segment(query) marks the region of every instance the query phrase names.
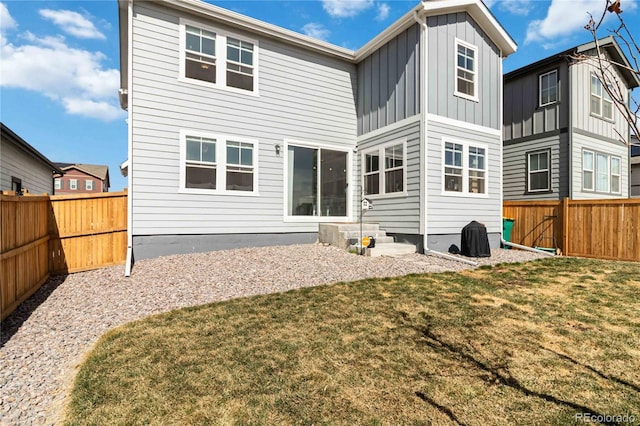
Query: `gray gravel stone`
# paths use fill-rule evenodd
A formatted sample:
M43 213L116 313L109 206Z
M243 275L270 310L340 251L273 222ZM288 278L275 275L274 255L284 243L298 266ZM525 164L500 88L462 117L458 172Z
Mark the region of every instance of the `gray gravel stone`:
M135 265L130 278L124 277L124 266L118 266L64 276L54 276L2 323L0 338L0 425L27 424L32 425L55 424L61 421L65 398L82 358L101 335L109 329L146 316L179 308L246 296L284 291L334 282L421 273L464 270L473 266L438 257L415 254L397 258L382 257L372 258L353 255L333 247L316 244L242 249L164 257L139 261ZM490 258L473 259L482 264L533 260L543 255L525 251L496 249Z

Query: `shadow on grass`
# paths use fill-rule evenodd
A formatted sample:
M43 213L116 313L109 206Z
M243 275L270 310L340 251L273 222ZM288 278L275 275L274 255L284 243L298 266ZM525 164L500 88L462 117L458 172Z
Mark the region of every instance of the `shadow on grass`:
M0 326L0 348L2 348L17 332L41 304L45 302L50 295L66 280L67 275L56 275L50 277L33 295L19 305L16 310L9 314L2 322Z
M416 392L415 394L416 396L434 407L442 413L449 417L452 421L461 426L466 426L466 424L459 420L452 411L448 408L439 404L425 394L421 392Z
M593 367L582 363L564 354L559 353L553 350L543 346L540 346L541 349L545 350L554 354L560 358L572 363L575 365L582 367L592 372L602 378L608 380L610 380L619 384L630 388L636 392L640 392L640 387L632 383L626 381L617 377L606 374L601 372Z
M471 364L482 371L490 374L490 382L496 382L516 390L527 396L539 398L549 402L571 408L581 413L590 413L595 416L606 418L604 414L585 406L570 401L566 401L550 395L534 391L526 388L515 378L508 371L505 373L500 372L498 368L493 367L475 357L460 347L444 341L427 327L413 327L419 332L428 339L426 345L437 352L447 352ZM424 395L423 396L416 394L416 395L448 416L452 420L461 423L449 408L441 406ZM610 425L616 425L619 423L613 422L604 422L601 424Z

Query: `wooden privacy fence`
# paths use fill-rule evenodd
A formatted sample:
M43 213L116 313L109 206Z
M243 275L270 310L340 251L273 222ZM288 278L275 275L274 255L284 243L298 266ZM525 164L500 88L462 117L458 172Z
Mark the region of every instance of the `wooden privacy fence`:
M1 319L6 318L19 304L30 296L48 279L50 274L77 272L107 266L124 263L126 257L127 229L127 192L55 196L26 196L0 195L0 296Z
M617 260L640 261L640 199L574 200L565 199L561 201L503 201L503 217L515 219L510 241L527 246L552 247L560 248L565 255Z

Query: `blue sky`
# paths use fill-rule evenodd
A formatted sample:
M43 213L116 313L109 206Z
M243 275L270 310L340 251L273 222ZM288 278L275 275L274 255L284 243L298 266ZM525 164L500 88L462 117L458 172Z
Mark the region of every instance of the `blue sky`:
M0 2L0 115L2 122L53 161L79 163L108 164L113 191L126 187L126 180L120 174L118 165L127 157L127 138L126 113L119 108L117 92L119 87L118 20L116 0L100 1L40 1L11 0ZM213 1L209 2L264 21L352 49L360 47L417 4L417 1L393 0L239 1ZM591 36L583 27L589 19L588 12L600 16L606 0L484 0L496 17L518 44L518 51L505 60L503 71L507 72L589 40ZM640 8L637 0L622 0L623 18L636 38L640 40ZM600 35L604 37L615 24L612 15L604 24Z

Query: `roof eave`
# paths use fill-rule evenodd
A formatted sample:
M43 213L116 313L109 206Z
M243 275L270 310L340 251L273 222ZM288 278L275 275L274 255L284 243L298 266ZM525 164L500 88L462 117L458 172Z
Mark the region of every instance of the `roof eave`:
M120 86L119 95L120 105L122 109L127 110L128 106L128 25L128 10L129 0L118 0L119 38L120 71Z
M40 160L44 163L50 168L52 172L56 173L63 174L63 171L55 165L47 158L41 153L19 136L5 125L2 122L1 127L1 132L6 138L24 152Z

